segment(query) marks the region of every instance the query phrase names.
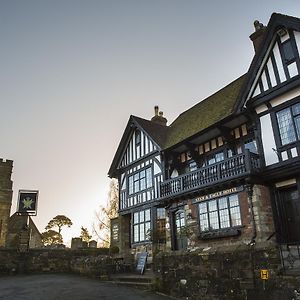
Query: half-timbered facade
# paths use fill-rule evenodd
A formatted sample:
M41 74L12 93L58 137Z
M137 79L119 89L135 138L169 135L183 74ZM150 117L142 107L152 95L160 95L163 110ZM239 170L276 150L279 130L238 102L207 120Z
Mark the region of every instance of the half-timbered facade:
M138 249L145 247L151 249L151 240L153 236L153 231L156 226L155 220L162 217L161 209L157 208L158 204L157 200L160 199L160 185L163 179L163 169L161 156L162 140L163 133L168 130L166 126L167 121L158 111L158 107L155 107L155 116L149 121L131 115L129 120L113 162L109 174L110 176L118 178L119 186L119 223L121 235L120 236L120 246L123 251L132 251L132 249Z
M243 101L246 108L253 110L261 138L260 149L263 167L261 175L269 187L272 194L274 216L277 240L282 245L300 244L300 198L299 187L300 165L300 62L299 54L300 46L300 20L296 18L274 14L271 19L265 35L264 43L259 52L257 52L249 71L250 73L248 84Z
M255 31L250 37L254 45L255 55L247 73L178 116L170 126L155 123L155 118L149 121L134 117L130 119L111 167L109 176L119 178L120 188L120 215L129 215L128 232L131 236L128 248L145 241L158 243L154 236L159 228L166 249L181 250L198 247L204 248L216 245L265 243L300 244L300 70L300 19L273 13L267 26L255 21ZM162 117L156 113L156 118ZM146 232L152 233L147 237Z

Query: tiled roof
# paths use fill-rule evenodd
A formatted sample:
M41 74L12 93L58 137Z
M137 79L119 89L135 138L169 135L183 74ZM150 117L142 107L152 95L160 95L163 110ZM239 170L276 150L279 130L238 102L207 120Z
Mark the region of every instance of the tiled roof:
M169 131L164 144L164 149L169 148L185 140L215 124L232 114L246 76L245 74L214 94L205 99L181 114L177 118L169 127Z

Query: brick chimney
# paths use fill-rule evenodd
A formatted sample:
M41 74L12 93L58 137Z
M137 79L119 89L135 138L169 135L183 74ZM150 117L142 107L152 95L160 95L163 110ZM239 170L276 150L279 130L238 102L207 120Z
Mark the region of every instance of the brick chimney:
M250 35L250 39L252 40L255 52L257 52L260 47L261 44L264 38L266 30L266 27L261 23L257 20L255 21L254 22L255 32Z
M155 106L154 109L155 114L151 119L152 122L165 126L166 126L167 122L167 120L164 116L163 118L163 112L161 111L159 111L159 107L157 106Z

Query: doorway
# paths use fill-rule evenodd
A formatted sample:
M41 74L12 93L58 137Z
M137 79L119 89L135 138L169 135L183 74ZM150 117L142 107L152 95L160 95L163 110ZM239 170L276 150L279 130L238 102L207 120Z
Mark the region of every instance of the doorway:
M300 197L299 192L296 186L280 190L279 192L280 212L279 210L280 218L281 235L280 239L282 242L295 244L300 242Z
M185 250L187 247L187 241L186 222L186 215L184 210L179 210L174 213L174 214L175 240L175 249L178 250Z

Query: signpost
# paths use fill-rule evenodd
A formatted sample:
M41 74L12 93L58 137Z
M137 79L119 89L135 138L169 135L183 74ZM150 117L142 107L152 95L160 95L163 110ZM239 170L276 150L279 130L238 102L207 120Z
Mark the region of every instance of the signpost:
M18 200L17 213L20 217L23 216L26 218L26 222L24 228L22 228L19 234L19 250L20 252L24 252L28 251L29 245L30 234L29 225L29 216L36 216L37 214L37 206L38 194L39 192L35 190L19 190Z
M261 278L263 281L263 290L265 290L265 286L266 280L270 279L269 278L269 270L267 269L261 269L260 272Z
M148 252L147 254L147 252L143 252L139 254L138 260L136 270L138 273L143 274L144 272L145 267L147 259Z

